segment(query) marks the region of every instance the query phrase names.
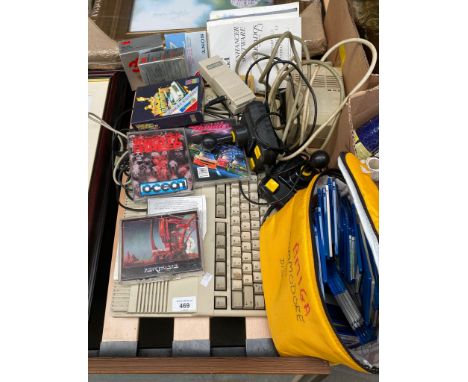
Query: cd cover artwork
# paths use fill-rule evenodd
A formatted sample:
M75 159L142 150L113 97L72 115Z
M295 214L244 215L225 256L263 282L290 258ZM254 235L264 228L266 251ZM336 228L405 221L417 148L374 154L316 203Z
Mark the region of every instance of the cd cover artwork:
M128 133L128 141L130 156L130 173L135 200L151 196L158 196L188 191L192 189L192 178L186 141L183 129L168 129L162 130L132 133Z
M202 270L201 245L200 241L197 211L186 212L122 220L121 229L121 262L120 275L122 281L166 276Z
M246 157L243 149L232 143L219 144L215 144L213 148L209 150L203 145L203 140L207 138L218 138L230 136L233 128L233 122L228 120L209 122L191 126L186 129L187 138L194 176L197 182L222 181L232 180L233 181L249 176L249 172Z

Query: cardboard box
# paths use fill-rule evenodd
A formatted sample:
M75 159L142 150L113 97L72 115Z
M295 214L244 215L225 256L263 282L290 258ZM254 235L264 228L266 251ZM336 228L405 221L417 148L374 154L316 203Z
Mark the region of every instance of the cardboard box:
M193 76L187 78L162 82L158 84L146 86L138 88L135 94L134 106L131 119L131 123L135 129L142 130L178 127L182 127L197 123L203 122L203 83L200 76Z
M336 129L326 149L331 158L330 167L336 167L339 154L344 151L355 153L352 132L365 122L379 113L379 76L373 74L366 82L348 101L343 109ZM324 26L329 48L342 40L360 36L351 15L347 0L324 1L326 12L324 20ZM345 89L347 94L362 79L370 67L364 49L361 44L348 44L330 56L334 65L342 68Z

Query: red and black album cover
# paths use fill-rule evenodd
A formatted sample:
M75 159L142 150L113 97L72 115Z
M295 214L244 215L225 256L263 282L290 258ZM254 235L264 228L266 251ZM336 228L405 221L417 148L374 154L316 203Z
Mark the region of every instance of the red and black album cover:
M120 277L121 281L160 277L190 272L202 271L201 243L199 234L198 215L196 211L150 216L138 218L123 219L121 225L121 258Z
M134 196L136 200L148 197L166 195L192 190L192 174L185 134L183 129L167 129L130 133L128 135L128 139L130 171Z

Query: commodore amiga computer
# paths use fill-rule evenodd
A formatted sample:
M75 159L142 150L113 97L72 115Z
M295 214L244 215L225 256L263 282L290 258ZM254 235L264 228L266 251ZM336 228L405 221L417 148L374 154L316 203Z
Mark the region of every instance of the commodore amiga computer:
M265 218L282 207L298 190L307 186L313 176L327 167L329 158L324 149L337 124L341 109L353 91L345 97L341 72L326 61L327 52L321 61L311 61L307 50L305 65L296 51L301 45L290 32L258 40L244 50L236 64L229 67L216 55L199 61L200 74L136 88L130 131L123 133L92 115L88 117L114 132L115 153L113 178L119 190L125 191L124 218L118 223L120 235L114 266L111 312L113 317L256 316L266 316L260 257L260 227ZM258 45L266 41L270 49L258 56Z

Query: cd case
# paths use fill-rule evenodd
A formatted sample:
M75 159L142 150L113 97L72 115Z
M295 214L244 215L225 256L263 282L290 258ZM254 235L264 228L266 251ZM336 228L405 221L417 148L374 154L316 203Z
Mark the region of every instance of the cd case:
M156 278L167 278L175 276L188 276L203 270L202 257L202 247L197 210L190 211L125 219L121 220L120 245L121 250L120 263L120 281Z
M130 175L133 189L134 199L137 200L149 197L156 196L172 195L176 193L188 193L192 188L192 174L184 129L167 129L165 130L160 130L140 132L133 132L128 134L128 142L130 169Z
M195 184L208 185L214 183L223 183L236 181L248 178L250 174L245 153L243 149L234 144L230 143L215 144L214 148L210 150L206 149L203 144L204 139L211 138L215 139L230 136L235 122L230 120L222 120L193 125L186 128L186 133Z

